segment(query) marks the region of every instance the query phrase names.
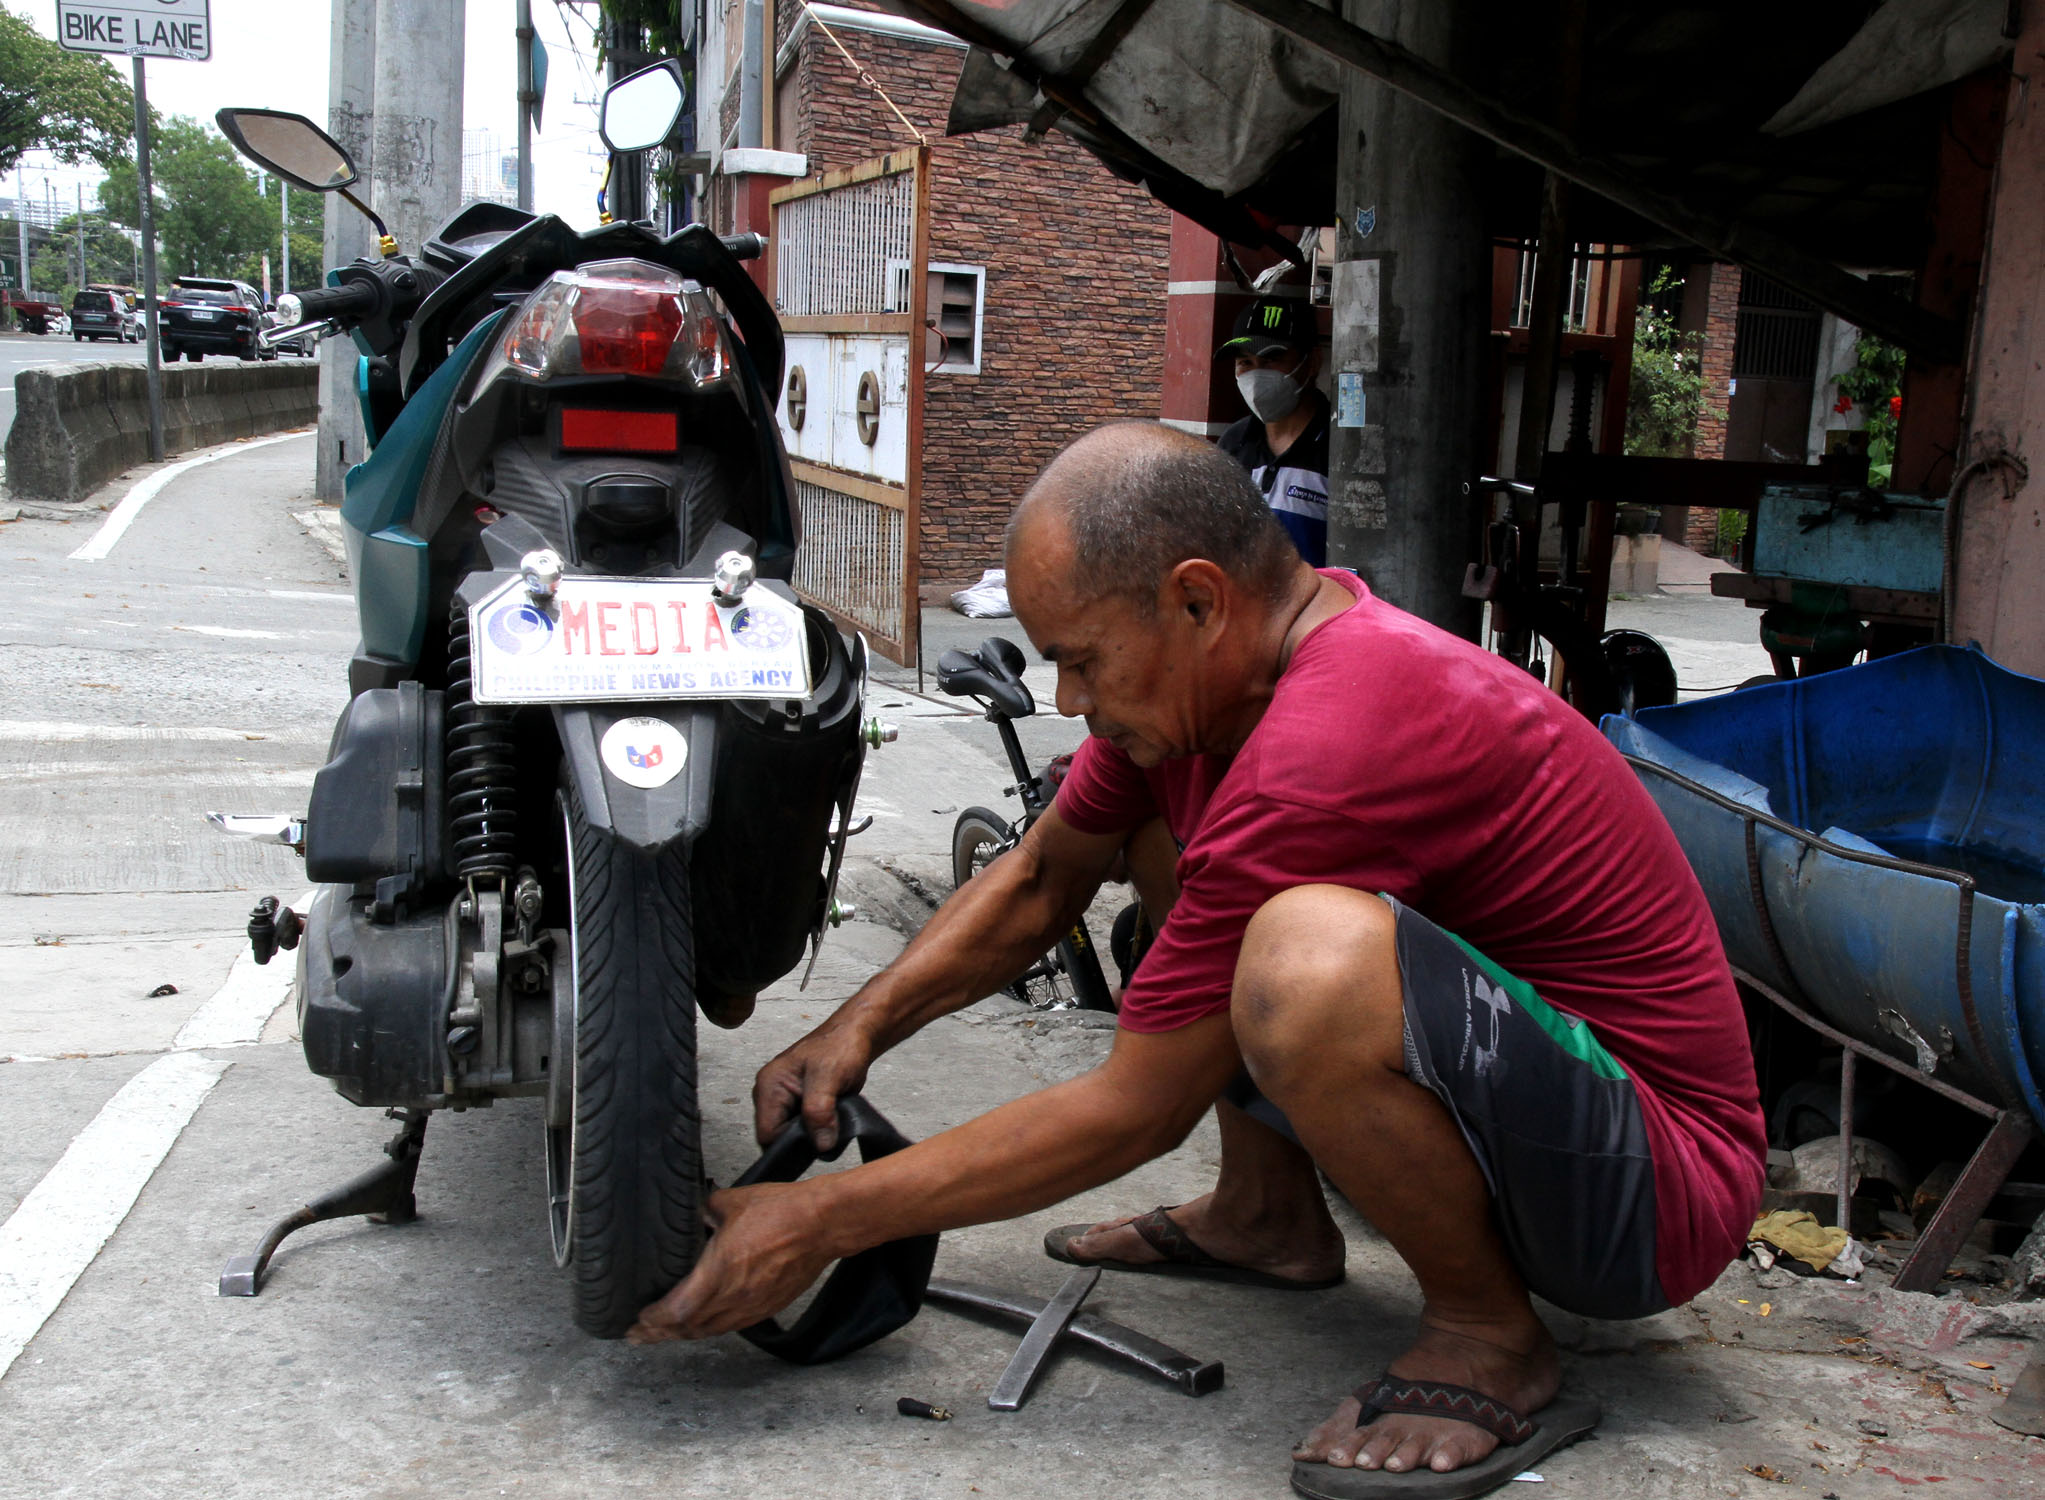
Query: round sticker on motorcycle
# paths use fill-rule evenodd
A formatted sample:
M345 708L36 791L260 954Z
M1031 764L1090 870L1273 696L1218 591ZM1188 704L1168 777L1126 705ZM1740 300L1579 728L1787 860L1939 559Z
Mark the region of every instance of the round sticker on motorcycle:
M687 740L681 732L663 719L637 715L615 722L600 741L600 756L607 770L623 783L646 790L663 786L681 772L687 756Z

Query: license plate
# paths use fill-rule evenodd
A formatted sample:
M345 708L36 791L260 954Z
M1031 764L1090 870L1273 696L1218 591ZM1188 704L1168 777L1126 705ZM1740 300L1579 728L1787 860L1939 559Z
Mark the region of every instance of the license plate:
M189 315L196 320L209 321L216 319L220 314L213 311L199 311L195 310Z
M717 603L711 582L699 580L641 580L564 576L552 600L534 601L520 580L512 580L470 610L473 697L477 702L501 704L708 699L789 699L807 696L811 684L806 623L798 606L757 585L734 606Z

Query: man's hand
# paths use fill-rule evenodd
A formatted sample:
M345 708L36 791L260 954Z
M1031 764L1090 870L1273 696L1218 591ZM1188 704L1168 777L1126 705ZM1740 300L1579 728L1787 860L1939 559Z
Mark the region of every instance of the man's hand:
M876 1051L860 1027L850 1022L843 1010L767 1063L756 1076L753 1091L757 1140L763 1147L772 1143L790 1120L800 1115L818 1151L829 1151L837 1145L836 1107L839 1097L860 1090Z
M713 1193L705 1215L716 1230L692 1272L665 1297L643 1309L638 1322L625 1335L632 1344L707 1338L746 1327L776 1314L799 1296L835 1258L825 1246L822 1222L811 1206L812 1195L803 1184L761 1184Z

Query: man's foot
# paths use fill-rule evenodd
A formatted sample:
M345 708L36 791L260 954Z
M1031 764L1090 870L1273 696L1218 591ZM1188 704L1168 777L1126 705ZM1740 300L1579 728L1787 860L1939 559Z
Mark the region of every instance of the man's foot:
M1417 1343L1390 1364L1387 1374L1406 1379L1436 1381L1475 1389L1520 1415L1530 1418L1556 1396L1561 1377L1554 1344L1543 1326L1456 1329L1428 1322L1425 1315ZM1350 1396L1293 1451L1296 1460L1396 1473L1425 1468L1444 1473L1480 1461L1498 1446L1498 1438L1482 1427L1456 1420L1385 1411L1361 1429L1356 1426L1359 1402Z
M1268 1215L1244 1223L1216 1209L1216 1195L1211 1193L1169 1210L1168 1219L1203 1252L1230 1266L1255 1271L1287 1281L1324 1284L1342 1275L1346 1244L1319 1196L1281 1219ZM1080 1265L1106 1260L1136 1266L1162 1262L1166 1256L1131 1225L1140 1214L1100 1223L1068 1241L1068 1254Z

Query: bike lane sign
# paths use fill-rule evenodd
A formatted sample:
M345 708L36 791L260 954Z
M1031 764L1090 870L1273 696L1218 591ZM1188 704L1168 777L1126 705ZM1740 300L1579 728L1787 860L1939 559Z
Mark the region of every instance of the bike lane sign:
M210 0L57 0L58 41L67 50L198 61L209 61L211 52Z

